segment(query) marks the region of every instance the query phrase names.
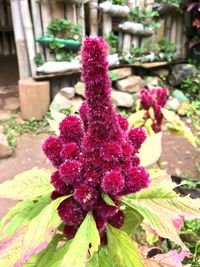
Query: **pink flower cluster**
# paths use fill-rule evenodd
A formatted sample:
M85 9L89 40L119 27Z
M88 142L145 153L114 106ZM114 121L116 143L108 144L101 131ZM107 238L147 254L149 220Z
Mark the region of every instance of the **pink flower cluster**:
M119 200L122 195L133 193L147 187L150 182L149 175L143 167L139 166L140 162L137 153L146 137L145 131L141 128L132 129L128 131L128 122L126 118L121 115L115 113L111 99L111 85L108 77L107 46L104 40L99 37L92 38L86 36L82 50L82 60L83 70L82 74L85 82L85 91L86 101L81 105L80 112L81 119L74 115L69 115L61 122L59 128L61 134L57 137L49 137L43 144L43 148L44 152L53 165L57 170L51 175L51 182L55 188L52 197L54 199L60 196L71 194L74 195L62 202L58 208L58 212L65 225L64 231L65 235L68 239L73 238L78 228L88 211L92 211L102 242L106 244L106 224L108 223L117 228L122 227L124 220L124 215L119 206ZM104 194L109 195L115 205L108 205L103 198Z
M161 131L161 128L163 117L161 110L166 104L167 100L167 96L168 92L167 88L155 88L149 91L146 89L142 89L140 93L140 95L141 105L143 109L147 110L146 115L146 119L150 118L149 109L152 108L153 108L154 114L154 118L152 128L153 129L155 133L157 133Z

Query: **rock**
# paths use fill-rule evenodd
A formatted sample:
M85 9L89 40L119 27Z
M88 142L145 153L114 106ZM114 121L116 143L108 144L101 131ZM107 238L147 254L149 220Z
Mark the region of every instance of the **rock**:
M169 73L169 70L165 69L157 69L159 70L155 70L154 69L153 74L159 77L168 77Z
M135 93L137 92L146 85L146 82L139 76L131 76L127 78L117 81L116 85L117 89L124 92Z
M180 102L175 98L168 100L167 105L168 108L173 110L176 111L178 110L180 106Z
M69 99L72 99L75 95L75 89L72 87L65 87L61 89L60 92L62 95Z
M4 134L0 133L0 159L8 157L12 155L13 151L9 145L6 137Z
M111 71L115 76L116 74L116 80L118 80L123 79L132 75L132 69L127 67L128 68L121 68L115 69Z
M180 102L188 102L189 100L184 94L181 90L176 89L176 90L173 91L172 95Z
M108 59L109 66L112 66L119 65L120 61L119 60L119 55L117 54L111 54L113 55L108 55L107 59Z
M84 83L80 82L79 82L74 86L75 90L75 93L79 95L84 97L84 93L85 89Z
M55 61L50 62L50 61L45 63L41 66L37 68L37 72L49 74L56 73L61 73L69 71L80 71L81 65L79 61L75 59L70 62L65 61L61 62L53 62Z
M17 97L8 97L10 98L5 98L4 101L4 110L15 110L19 108L20 106L19 98Z
M50 109L55 109L53 110L60 111L66 109L70 109L72 105L72 101L67 98L60 92L58 92L54 98L50 106Z
M154 76L147 76L146 78L145 76L146 83L147 81L147 86L151 86L156 87L160 86L161 82L162 81L158 78L160 77Z
M196 68L192 65L183 63L184 64L179 64L174 66L172 69L172 71L169 77L169 81L172 86L176 86L181 84L184 80L189 79L193 77L197 74L197 72Z
M130 108L133 106L134 102L132 95L128 93L120 92L113 90L112 93L112 100L115 105L119 107L123 107Z

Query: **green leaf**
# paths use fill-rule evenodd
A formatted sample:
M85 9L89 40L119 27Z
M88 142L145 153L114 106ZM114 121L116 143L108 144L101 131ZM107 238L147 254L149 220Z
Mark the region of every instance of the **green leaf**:
M24 262L32 256L32 255L41 251L48 246L49 243L55 234L57 230L57 227L61 224L61 220L57 212L57 208L61 202L67 198L68 198L72 195L61 197L53 201L45 208L32 220L28 223L26 232L23 239L22 252L21 258L19 262L19 264Z
M49 196L45 196L34 200L30 200L22 201L18 203L1 219L0 224L0 232L1 236L12 235L13 235L16 230L23 224L25 224L31 220L41 212L51 201L50 197Z
M11 237L3 237L0 241L0 266L2 267L6 267L21 266L19 265L14 265L17 263L21 256L21 251L24 233L25 231L25 229L23 228L18 231Z
M173 191L174 185L171 181L170 177L164 176L166 177L161 176L153 179L151 184L148 189L141 190L140 192L123 197L121 201L126 205L136 210L143 216L146 223L150 224L151 227L156 230L159 236L170 239L172 241L180 245L185 249L187 249L180 239L175 227L172 221L180 216L178 215L182 215L188 218L200 217L199 206L200 208L200 199L192 199L189 197L181 197Z
M128 235L123 231L115 228L109 225L107 227L108 251L111 256L117 267L145 267L142 260L136 243L132 241Z
M76 267L84 267L87 260L88 256L92 257L94 253L94 252L98 251L98 248L100 244L100 239L96 224L91 213L88 213L86 217L81 225L78 230L62 262L61 267L71 266Z
M51 186L50 181L51 171L49 170L33 168L34 169L29 170L17 175L13 180L10 180L0 184L0 197L3 198L7 198L17 200L34 199L40 196L49 194L50 193L54 190L52 184Z
M140 121L144 118L146 111L144 110L140 110L142 111L139 111L133 114L128 118L129 128L130 129L135 126L136 123Z
M87 264L87 267L117 267L117 266L113 261L108 251L108 248L106 247L100 247L99 251L93 255L93 256L89 261Z
M168 129L174 132L179 135L184 137L186 139L195 147L196 147L195 137L192 133L189 127L187 127L183 121L182 121L178 115L173 112L168 110L164 108L161 109L163 110L161 110L164 117L167 121L167 125Z
M112 199L106 194L102 193L101 195L103 199L108 205L112 206L116 206Z
M34 254L28 262L21 266L26 267L42 267L47 266L49 267L49 264L47 265L52 258L54 258L54 253L57 247L58 243L61 239L62 236L60 235L55 235L52 240L49 244L47 248L43 250L39 253L38 254Z
M134 234L141 223L143 219L143 218L140 213L135 210L134 210L131 208L127 207L124 211L125 218L124 223L121 229L122 230L124 231L130 236Z

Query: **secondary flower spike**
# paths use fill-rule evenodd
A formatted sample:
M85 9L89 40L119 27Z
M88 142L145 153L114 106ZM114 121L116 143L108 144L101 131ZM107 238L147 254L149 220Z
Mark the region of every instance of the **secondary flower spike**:
M65 225L64 232L65 236L69 239L73 237L88 211L92 211L103 244L106 244L106 224L109 223L115 227L119 228L123 225L124 215L119 206L120 197L126 194L135 193L148 186L150 182L149 175L143 167L139 166L140 162L137 153L146 137L145 131L141 128L132 129L128 132L128 122L126 118L121 115L116 114L111 99L111 84L108 76L107 45L103 38L99 37L86 37L83 44L82 51L82 63L83 69L82 74L85 84L85 95L86 99L80 109L80 118L73 115L67 116L60 124L60 135L57 137L50 137L44 142L43 147L44 152L53 165L57 170L52 175L51 182L55 189L52 195L52 200L63 195L72 194L73 196L59 205L58 212ZM106 194L110 197L115 205L108 205L102 198Z

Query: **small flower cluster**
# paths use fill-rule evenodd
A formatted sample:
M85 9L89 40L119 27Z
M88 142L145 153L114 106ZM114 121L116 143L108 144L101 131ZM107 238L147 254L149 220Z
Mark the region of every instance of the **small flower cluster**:
M52 199L65 195L72 194L72 196L61 203L58 208L58 212L65 225L64 232L65 236L69 239L73 237L88 211L92 211L101 239L102 243L106 243L106 224L108 223L117 228L122 227L124 220L124 215L119 206L119 200L122 195L133 193L147 187L150 182L149 175L143 167L139 166L140 162L137 153L146 137L145 131L141 128L135 128L128 131L128 122L126 118L121 115L116 114L112 105L111 96L110 81L108 77L107 46L105 42L102 38L98 37L93 38L87 37L84 42L82 52L83 76L85 83L85 92L86 100L82 105L80 109L80 115L81 119L74 115L69 115L61 122L59 127L60 133L59 137L51 136L43 143L43 151L56 169L50 178L55 190L52 195ZM113 201L114 205L109 205L103 200L106 193Z
M167 100L167 96L168 92L167 88L155 88L149 91L145 89L142 89L140 93L140 95L141 105L143 109L147 110L146 115L146 119L150 118L149 108L153 108L154 114L154 116L152 128L153 129L155 133L157 133L161 131L161 128L163 117L161 110L166 104Z

